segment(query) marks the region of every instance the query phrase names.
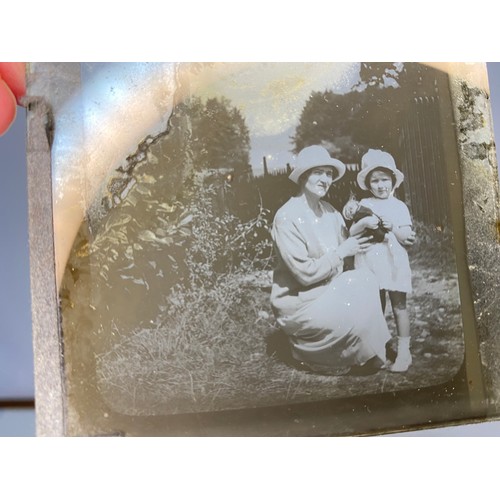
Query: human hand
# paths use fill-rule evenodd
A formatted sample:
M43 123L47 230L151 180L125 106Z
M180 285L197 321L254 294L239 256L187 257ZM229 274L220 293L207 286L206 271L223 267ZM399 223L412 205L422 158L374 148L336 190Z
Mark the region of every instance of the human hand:
M414 244L416 240L416 233L413 230L408 236L402 243L402 244L406 246L410 246Z
M346 257L355 255L358 253L366 251L370 246L372 237L363 237L360 235L356 235L358 236L353 236L345 240L337 249L337 254L343 259Z
M399 243L405 246L410 246L414 244L416 239L416 234L410 226L402 226L404 227L395 228L393 231Z
M16 116L16 104L20 104L20 99L24 96L26 91L25 72L25 63L11 62L2 62L0 65L0 136L5 133L13 122Z
M380 219L382 223L383 228L387 230L388 231L392 231L393 229L393 225L387 218L382 216Z
M363 224L363 229L375 229L377 228L379 223L379 218L374 215L372 215L361 219L362 226Z

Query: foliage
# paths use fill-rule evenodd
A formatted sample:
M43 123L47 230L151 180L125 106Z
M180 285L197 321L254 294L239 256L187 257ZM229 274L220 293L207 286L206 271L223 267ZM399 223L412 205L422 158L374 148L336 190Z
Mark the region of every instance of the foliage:
M359 82L353 87L356 89L361 90L368 87L384 88L390 85L398 86L398 80L403 66L392 62L363 62L360 66Z
M162 293L155 296L143 291L143 301L156 301L158 309L149 322L144 323L108 350L104 349L97 357L98 370L104 395L108 388L107 381L113 380L114 387L122 387L126 392L125 398L133 398L134 406L141 407L152 394L162 394L158 401L169 398L170 409L176 407L176 392L187 387L193 401L203 401L209 409L222 381L229 373L234 389L249 384L248 373L240 370L242 362L252 366L250 373L254 378L253 367L254 353L246 360L239 359L242 347L251 354L255 339L249 337L242 339L240 335L249 322L258 323L262 336L273 324L269 301L252 292L255 286L270 286L269 273L272 258L269 234L269 211L261 206L257 215L245 222L227 211L220 212L217 202L218 190L213 178L207 186L202 176L195 176L194 186L196 194L184 208L189 218L174 226L180 229L188 227L191 234L183 234L182 256L183 272L175 284L164 289ZM164 252L169 250L166 242L158 243L156 233L140 233L144 238L144 246L164 245ZM174 241L180 235L174 231L171 236ZM124 360L130 368L123 371ZM158 295L164 298L158 303Z
M232 106L229 100L223 97L209 99L204 103L198 98L192 98L189 103L189 112L191 123L191 134L190 141L196 170L220 168L230 168L238 171L247 169L249 165L250 137L248 128L243 117L238 109Z
M313 92L303 108L293 139L294 145L294 152L298 153L302 148L314 144L324 145L333 154L338 154L345 162L355 162L359 157L360 151L352 141L352 124L362 106L363 94L359 92L351 92L347 94L336 94L329 90L322 92Z
M120 320L127 321L128 316L120 311L123 306L116 298L116 289L131 302L144 304L141 315L147 321L155 318L163 298L173 291L182 289L186 293L197 288L211 289L218 286L221 276L234 272L247 273L268 268L271 260L270 211L261 206L253 217L245 221L226 210L221 211L217 203L219 188L215 182L205 185L200 175L195 175L190 199L182 201L178 200L170 204L160 201L152 189L141 188L142 184L135 186L130 195L142 192L133 205L127 199L104 219L94 237L89 239L82 239L72 258L71 266L77 269L88 268L94 280L94 296L99 295L99 302L107 305L107 315L120 317Z
M417 236L414 244L410 247L408 247L408 251L412 265L418 265L424 267L430 263L434 265L439 266L443 273L448 274L456 273L455 245L453 235L451 228L432 225L414 221L413 228Z
M216 196L217 190L213 184L204 187L190 205L188 209L192 216L192 237L186 249L186 259L188 274L188 281L190 286L210 286L218 274L230 273L242 268L248 271L262 266L266 267L270 258L270 211L258 204L258 213L252 218L245 221L228 211L217 210Z
M348 163L357 163L362 155L370 148L384 149L391 152L398 162L400 132L410 105L415 98L436 94L436 71L426 66L414 63L397 64L393 63L362 63L360 69L360 79L350 92L343 94L336 94L332 91L314 92L305 104L293 140L296 152L311 144L322 144L335 156Z
M170 295L167 308L149 328L141 328L115 343L114 347L98 356L97 369L101 394L106 397L111 388L109 400L123 412L146 413L153 409L170 413L189 411L198 406L206 410L218 409L222 399L228 407L236 405L249 393L248 403L252 403L252 395L258 390L262 398L266 396L266 385L273 383L273 379L262 378L262 372L270 372L276 365L274 359L265 355L265 337L274 327L267 294L255 293L255 289L242 282L240 273L222 275L215 286L206 288L178 289Z
M82 229L71 257L62 297L66 300L73 285L84 273L93 279L92 305L97 325L107 317L122 323L133 321L134 307L123 309L123 303L117 300L117 292L132 304L140 304L140 315L147 322L158 314L159 299L179 284L189 283L194 271L201 273L209 261L215 272L222 272L246 259L269 258L268 213L262 206L244 220L226 210L224 199L220 202L226 188L225 175L226 171L244 171L248 165L249 135L242 114L226 99L210 99L205 103L196 97L177 104L172 113L166 129L155 137L146 137L110 180L99 207L93 207L89 217L88 230Z

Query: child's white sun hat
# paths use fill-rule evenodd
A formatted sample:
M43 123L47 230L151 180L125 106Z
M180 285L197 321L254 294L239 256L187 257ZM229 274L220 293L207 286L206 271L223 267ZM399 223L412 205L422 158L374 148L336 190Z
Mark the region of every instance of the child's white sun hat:
M378 168L384 168L394 173L396 181L393 187L394 189L400 186L404 179L404 175L401 171L397 169L394 159L389 153L380 150L370 149L363 156L361 162L361 169L357 176L358 185L364 190L369 190L369 188L366 184L366 178L372 171Z
M340 179L344 174L346 170L345 164L339 160L332 158L324 147L317 145L313 145L302 149L297 156L295 167L289 176L290 180L297 184L301 175L311 169L316 167L327 166L333 167L337 172L337 177L332 180L335 182Z

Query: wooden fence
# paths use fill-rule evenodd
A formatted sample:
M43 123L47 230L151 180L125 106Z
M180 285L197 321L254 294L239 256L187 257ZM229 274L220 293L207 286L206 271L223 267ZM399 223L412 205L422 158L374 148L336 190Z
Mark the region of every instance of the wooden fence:
M449 215L449 196L447 187L446 166L444 162L442 126L439 108L439 102L440 96L434 96L415 98L411 104L408 114L402 128L400 138L400 147L401 169L405 175L404 187L406 195L406 201L414 219L419 220L425 223L440 226L446 225Z

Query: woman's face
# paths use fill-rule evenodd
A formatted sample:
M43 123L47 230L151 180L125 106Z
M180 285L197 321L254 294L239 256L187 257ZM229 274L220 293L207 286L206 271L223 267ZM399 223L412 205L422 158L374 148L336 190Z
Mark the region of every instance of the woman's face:
M321 166L311 169L303 186L303 190L317 197L321 198L325 196L334 180L334 168L327 166Z
M385 199L389 198L392 191L393 185L393 181L391 175L383 170L379 170L377 169L372 172L369 178L369 186L372 193L376 198Z

